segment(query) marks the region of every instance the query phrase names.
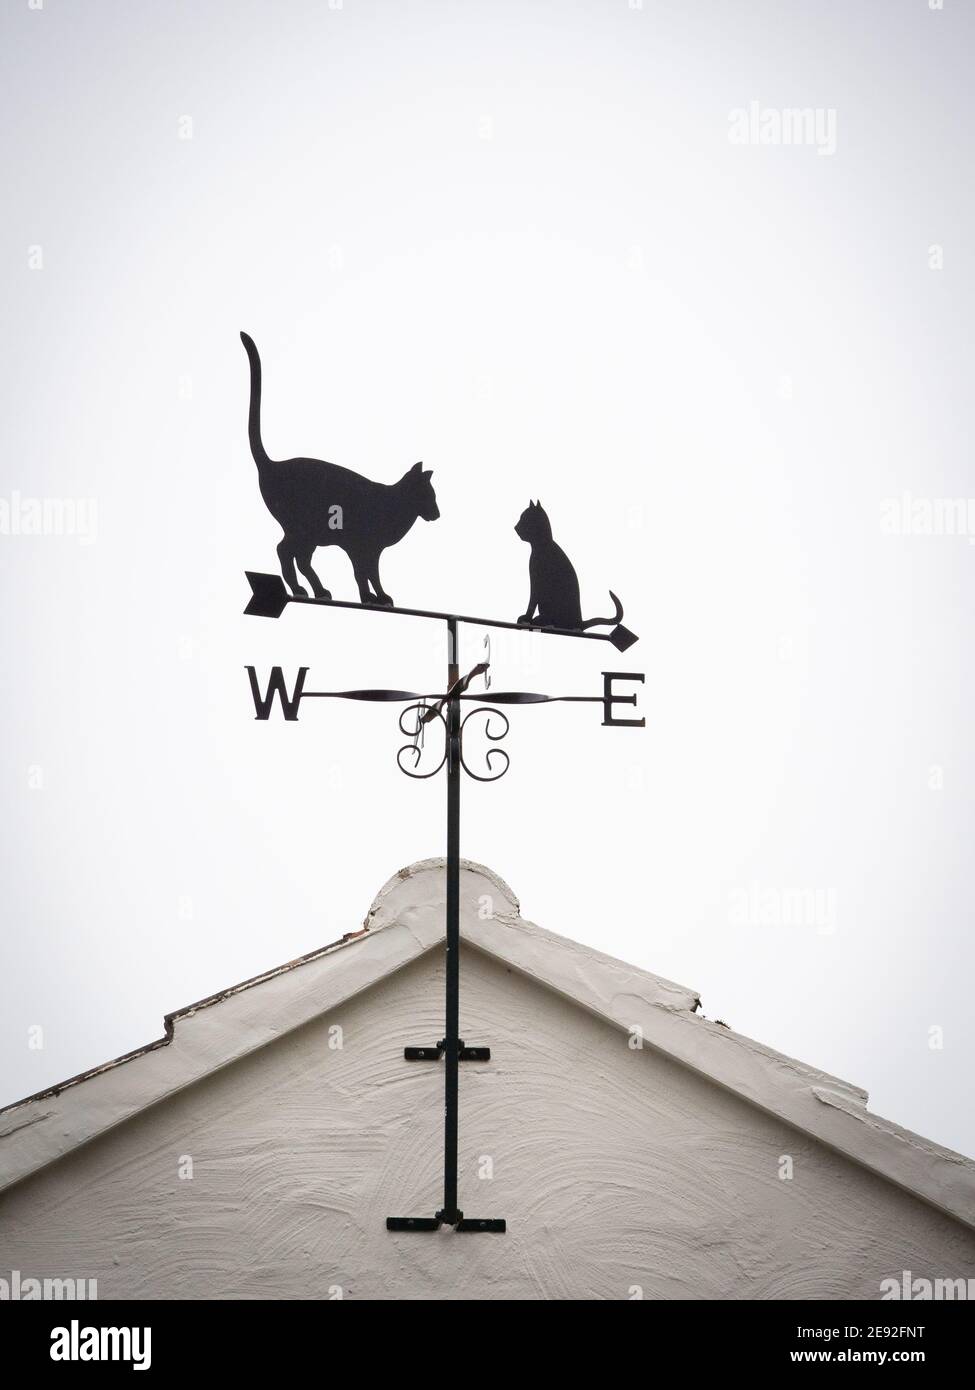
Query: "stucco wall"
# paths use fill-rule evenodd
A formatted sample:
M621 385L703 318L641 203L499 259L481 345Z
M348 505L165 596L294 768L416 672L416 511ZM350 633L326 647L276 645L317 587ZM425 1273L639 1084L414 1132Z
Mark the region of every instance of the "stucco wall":
M461 1066L460 1204L468 1215L507 1217L507 1235L391 1235L383 1229L386 1215L431 1214L440 1205L442 1066L404 1062L404 1045L435 1041L442 1033L442 953L435 949L359 995L332 1014L305 1025L83 1146L0 1195L0 1275L97 1277L99 1297L327 1297L331 1288L359 1298L627 1298L638 1285L646 1298L878 1298L880 1280L907 1270L928 1277L975 1277L975 1237L965 1227L653 1050L630 1050L624 1034L467 945L463 952L462 1034L469 1043L490 1044L493 1061ZM794 1178L779 1179L780 1156L792 1155ZM178 1165L186 1154L193 1160L193 1179L179 1180ZM477 1177L482 1155L493 1159L493 1180ZM328 1046L332 1026L342 1026L343 1048Z

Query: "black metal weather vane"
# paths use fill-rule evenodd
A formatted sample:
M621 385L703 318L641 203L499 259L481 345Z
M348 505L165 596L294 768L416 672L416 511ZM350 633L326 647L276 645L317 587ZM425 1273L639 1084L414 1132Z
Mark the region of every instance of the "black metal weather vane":
M443 692L420 692L397 689L316 690L305 687L309 667L300 667L290 689L281 667L273 666L264 689L253 666L246 667L257 721L269 720L277 700L284 718L297 721L303 701L334 699L402 704L398 727L409 741L396 752L399 769L411 778L430 778L447 766L445 1035L439 1043L405 1048L406 1061L445 1061L444 1204L432 1217L388 1217L389 1230L432 1231L446 1224L458 1231L505 1231L501 1218L465 1218L457 1203L458 1062L490 1060L490 1048L466 1046L459 1034L459 961L460 771L479 782L498 781L511 763L506 751L497 746L508 733L509 721L501 707L565 703L602 704L604 726L643 727L646 719L617 717L617 705L636 706L637 694L617 690L619 680L643 684L643 673L604 670L601 695L553 695L524 691L491 692L490 703L469 688L480 677L490 686L490 641L485 635L486 658L461 677L457 660L459 624L607 641L622 653L638 639L621 624L622 606L614 594L615 618L582 619L576 570L554 539L548 517L538 502L529 505L515 529L531 546L529 607L517 622L471 617L452 612L395 607L381 585L378 566L383 551L403 538L418 518L437 520L439 512L428 472L418 464L393 485L378 484L339 466L304 457L274 464L264 450L260 429L261 365L253 340L241 333L251 369L249 434L263 498L285 533L277 548L283 576L246 571L252 594L244 613L277 619L289 604L348 608L444 621L448 639L447 682ZM350 557L362 602L333 601L310 564L318 545L339 545ZM464 756L465 726L480 716L487 718L482 732L488 743L481 773ZM437 724L443 732L442 752L432 769L420 771L428 731ZM313 586L310 598L297 580L295 565ZM462 703L476 705L462 715ZM609 625L608 633L591 630Z

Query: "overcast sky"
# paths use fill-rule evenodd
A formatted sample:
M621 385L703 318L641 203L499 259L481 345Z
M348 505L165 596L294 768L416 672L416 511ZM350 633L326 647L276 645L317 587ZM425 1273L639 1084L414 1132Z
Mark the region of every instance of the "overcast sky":
M3 673L0 1102L11 1101L161 1035L163 1013L352 931L397 867L444 850L443 784L400 777L393 707L313 704L296 723L255 723L244 666L310 666L309 685L440 688L445 667L442 633L418 621L293 608L276 623L243 616L246 569L274 571L279 531L263 506L246 440L247 370L238 330L251 332L265 360L264 437L272 458L312 454L391 482L419 458L432 470L442 519L416 527L384 563L383 582L398 604L516 617L527 602L527 550L511 529L530 497L540 497L580 574L585 614L604 613L612 587L641 641L631 651L522 635L493 640L494 687L598 694L603 667L644 672L645 731L601 728L598 708L555 705L513 713L510 774L496 787L465 783L462 852L504 876L532 921L700 990L706 1015L868 1089L875 1111L974 1155L971 829L975 807L972 614L975 514L943 504L972 494L972 8L958 0L578 0L168 0L4 0L0 16L4 437L0 507ZM356 597L348 560L329 549L315 563L336 598ZM482 632L469 629L462 659L480 659Z

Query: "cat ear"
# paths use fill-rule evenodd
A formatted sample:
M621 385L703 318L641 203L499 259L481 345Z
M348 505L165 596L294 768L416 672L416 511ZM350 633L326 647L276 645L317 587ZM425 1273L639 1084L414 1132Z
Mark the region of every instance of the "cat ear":
M429 470L423 470L421 476L425 479L429 480L431 478L433 469Z
M422 472L422 461L414 464L410 471L413 473L418 473Z

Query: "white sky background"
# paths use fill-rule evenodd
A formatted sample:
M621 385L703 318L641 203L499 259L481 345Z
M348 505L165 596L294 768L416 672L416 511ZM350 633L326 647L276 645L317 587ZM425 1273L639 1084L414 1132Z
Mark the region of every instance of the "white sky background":
M974 1154L970 833L975 791L970 620L975 552L967 537L885 535L885 497L966 497L971 488L972 8L956 0L933 13L925 0L643 0L429 3L205 0L4 2L0 22L4 214L0 227L4 445L0 497L95 498L96 538L0 535L3 677L0 1101L13 1100L160 1035L163 1013L356 929L377 890L400 865L443 852L443 784L400 777L395 707L311 704L296 724L254 722L244 664L310 666L310 686L440 688L444 637L422 622L292 608L277 623L244 617L244 568L275 570L278 530L262 504L246 438L247 370L238 330L254 335L265 364L264 437L272 457L312 454L390 482L418 458L432 468L443 519L418 526L384 561L384 583L398 603L517 617L526 604L528 552L511 528L530 497L540 497L581 576L585 613L604 613L612 586L642 642L623 657L597 644L494 636L495 687L598 694L602 666L645 671L646 731L602 729L597 707L514 711L509 776L493 788L464 782L462 851L508 879L531 920L700 990L706 1015L869 1089L872 1109L943 1143ZM731 144L728 113L750 103L836 108L836 151ZM819 890L827 924L741 922L741 896ZM348 560L329 549L315 563L335 597L356 597ZM480 658L480 631L467 630L464 661ZM944 246L944 270L929 269L930 245Z

